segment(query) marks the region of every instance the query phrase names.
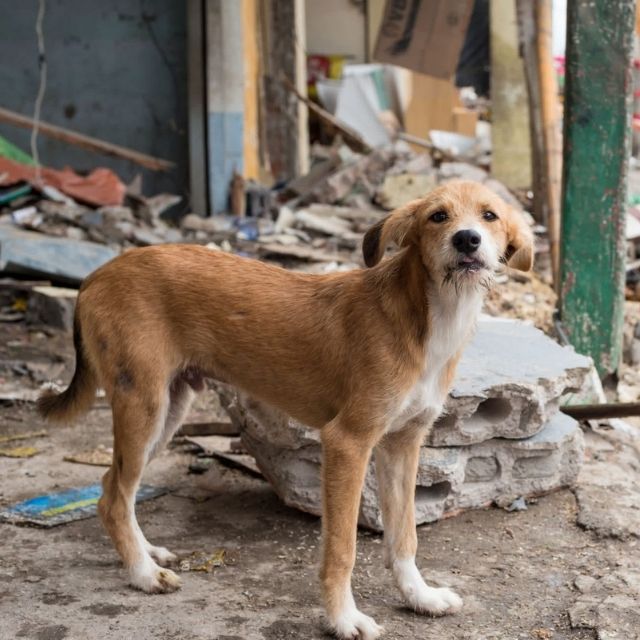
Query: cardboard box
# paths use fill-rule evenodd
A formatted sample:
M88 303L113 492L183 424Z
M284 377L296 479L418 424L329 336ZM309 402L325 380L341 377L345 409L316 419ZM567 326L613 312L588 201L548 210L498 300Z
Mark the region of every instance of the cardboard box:
M401 66L428 75L440 78L451 78L455 73L473 7L473 0L387 0L384 14L378 34L374 55L375 60Z

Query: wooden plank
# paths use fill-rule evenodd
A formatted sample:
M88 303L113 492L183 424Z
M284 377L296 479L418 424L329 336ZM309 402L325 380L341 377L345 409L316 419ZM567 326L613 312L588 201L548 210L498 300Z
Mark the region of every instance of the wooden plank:
M260 67L258 51L258 41L256 37L258 28L257 15L258 9L256 0L242 0L242 31L244 70L244 120L243 143L243 178L260 180L259 141L259 119L258 115L259 103L259 94L258 87L260 72Z
M554 283L557 289L559 281L560 213L562 162L562 142L561 138L562 116L558 101L557 81L553 67L551 33L551 0L517 0L521 48L523 53L528 92L533 166L534 218L548 227Z
M305 0L294 0L294 9L295 13L294 20L295 74L294 82L299 93L306 94L307 88L307 62L306 43ZM308 107L304 102L299 101L297 107L297 163L298 175L304 175L309 172L310 162Z
M560 307L562 324L570 340L577 350L592 357L601 376L605 377L616 372L621 358L624 303L625 249L625 226L628 164L630 152L630 134L632 77L631 69L635 6L634 0L618 0L614 2L593 2L589 0L569 0L568 17L565 114Z
M336 129L344 138L345 142L355 150L366 153L372 150L363 139L360 134L305 96L301 94L298 90L286 76L282 76L281 79L283 86L294 95L319 117L332 127Z
M172 162L168 161L98 139L41 121L38 122L38 133L84 149L92 152L119 157L155 171L167 171L176 165ZM33 119L0 107L0 121L23 128L31 130L35 124Z
M491 167L493 176L511 188L530 188L532 183L529 111L523 63L519 54L518 35L515 0L493 0L490 5L491 74L492 124L492 158Z

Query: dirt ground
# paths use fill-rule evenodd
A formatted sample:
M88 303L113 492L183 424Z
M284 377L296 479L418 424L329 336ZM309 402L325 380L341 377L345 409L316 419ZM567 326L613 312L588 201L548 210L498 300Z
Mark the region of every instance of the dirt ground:
M283 506L265 481L215 462L204 476L188 473L195 454L176 443L150 465L143 482L169 488L168 494L138 505L140 525L151 542L165 546L182 557L225 549L225 564L210 572L182 572L183 588L174 594L150 596L130 589L111 544L96 517L45 530L0 523L0 639L26 638L35 640L84 639L268 640L324 638L317 580L320 520ZM573 491L567 489L535 500L526 511L509 513L499 509L475 511L419 529L418 564L428 582L454 587L466 601L459 615L436 619L422 617L406 610L382 562L381 536L360 531L353 591L362 610L386 628L385 638L441 640L591 640L632 640L640 637L639 549L633 532L604 533L594 524L593 532L577 525L580 507ZM101 403L74 428L47 427L49 436L28 442L41 452L29 459L0 458L0 507L43 493L98 482L105 468L64 462L63 455L110 444L110 414ZM61 379L69 380L70 342L66 336L29 331L22 324L0 326L0 380L4 385L31 386L56 368ZM5 402L0 408L0 434L18 434L43 428L30 403ZM622 445L591 433L587 442L588 460L611 463ZM604 501L615 503L618 494L604 483Z

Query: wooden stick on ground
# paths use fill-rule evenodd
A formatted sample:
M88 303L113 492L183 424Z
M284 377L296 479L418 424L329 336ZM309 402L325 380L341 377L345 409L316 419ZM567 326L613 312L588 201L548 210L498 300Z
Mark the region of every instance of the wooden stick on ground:
M122 158L140 165L154 171L167 171L176 165L172 162L142 153L92 137L40 121L38 125L38 130L41 134L85 149L94 152ZM0 107L0 121L27 129L33 129L34 121L30 118Z

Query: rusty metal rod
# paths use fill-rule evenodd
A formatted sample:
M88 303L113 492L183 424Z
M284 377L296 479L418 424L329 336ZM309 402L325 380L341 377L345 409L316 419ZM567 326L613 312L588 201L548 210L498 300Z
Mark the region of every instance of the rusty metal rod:
M560 409L563 413L579 420L636 417L640 416L640 402L632 402L628 403L614 403L592 404L565 406Z

